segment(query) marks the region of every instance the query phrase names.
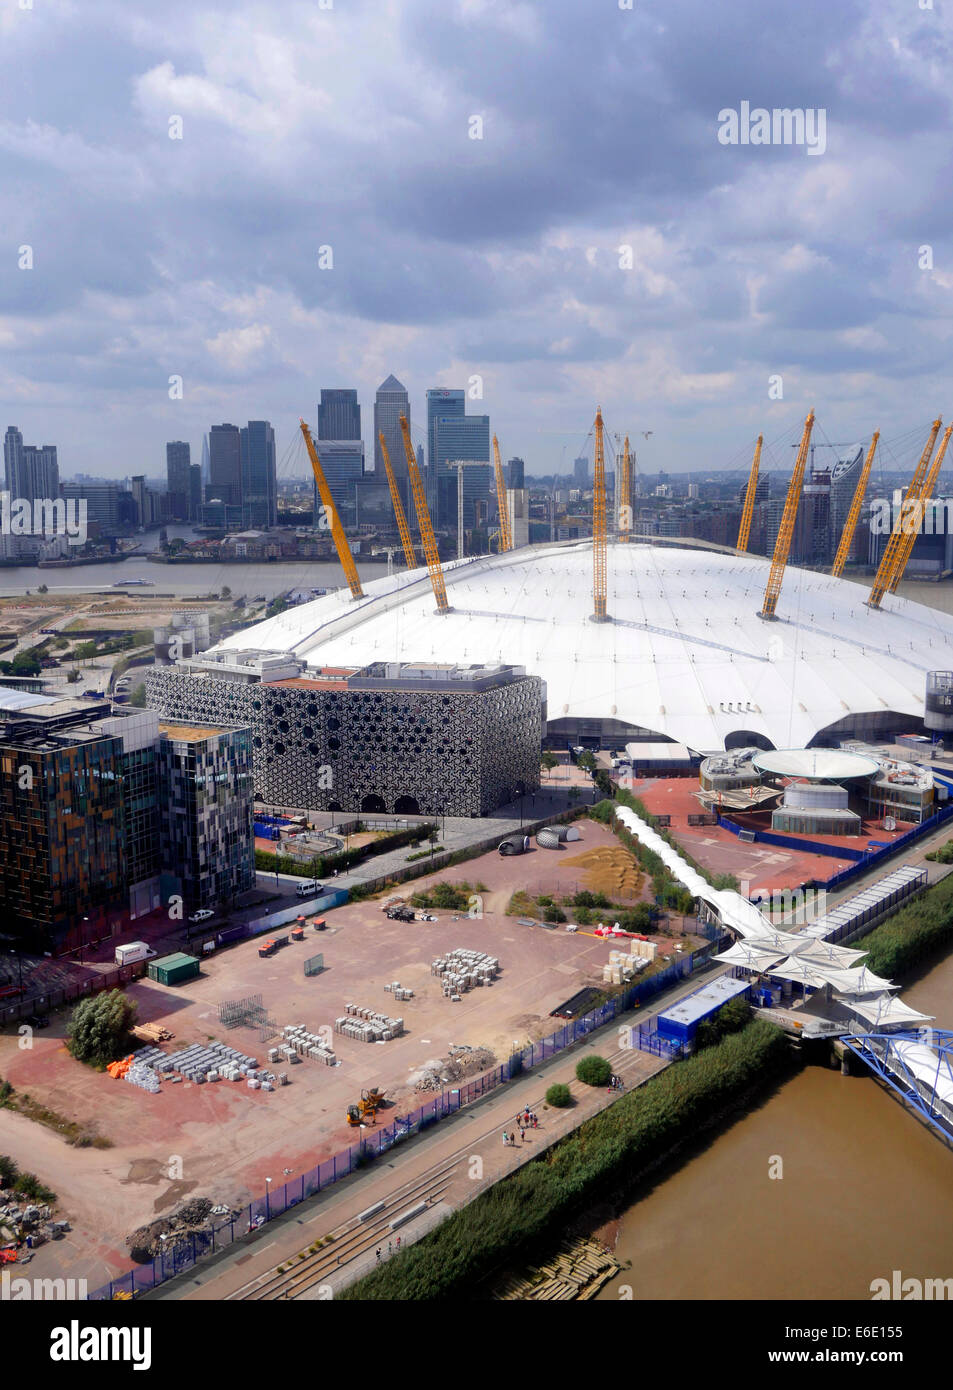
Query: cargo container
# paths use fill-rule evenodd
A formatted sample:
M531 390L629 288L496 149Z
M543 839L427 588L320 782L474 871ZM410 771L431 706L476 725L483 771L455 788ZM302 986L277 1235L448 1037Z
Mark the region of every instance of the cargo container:
M116 946L115 951L115 962L119 965L126 965L155 957L157 953L144 942L138 941Z
M148 978L165 985L176 985L198 977L200 972L200 959L180 952L178 952L152 961L148 968Z

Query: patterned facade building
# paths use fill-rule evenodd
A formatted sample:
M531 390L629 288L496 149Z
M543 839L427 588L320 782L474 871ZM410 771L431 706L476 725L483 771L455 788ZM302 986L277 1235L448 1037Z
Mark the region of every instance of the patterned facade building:
M308 670L295 657L223 650L151 672L147 682L148 704L166 718L208 719L218 724L247 725L251 732L256 795L269 804L299 809L481 817L538 786L540 749L545 719L545 684L519 667L459 667L424 664L375 663L360 669Z

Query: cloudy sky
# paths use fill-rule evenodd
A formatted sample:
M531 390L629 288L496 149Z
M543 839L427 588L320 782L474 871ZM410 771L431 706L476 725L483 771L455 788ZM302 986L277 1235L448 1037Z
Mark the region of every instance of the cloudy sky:
M520 453L532 472L570 466L601 403L609 430L632 433L645 470L745 466L759 430L784 464L807 408L815 406L821 438L847 441L879 428L911 452L938 410L953 418L949 375L953 273L950 0L775 0L567 0L226 0L0 0L0 178L0 400L29 442L59 444L62 473L162 473L166 439L189 439L196 462L209 423L271 418L284 456L300 414L313 420L320 386L357 386L369 441L374 387L391 371L410 389L415 437L421 439L427 386L465 387L476 377L505 457ZM719 111L750 106L825 111L827 149L720 144ZM183 399L169 400L169 377L182 377ZM768 398L772 376L783 379L783 400Z

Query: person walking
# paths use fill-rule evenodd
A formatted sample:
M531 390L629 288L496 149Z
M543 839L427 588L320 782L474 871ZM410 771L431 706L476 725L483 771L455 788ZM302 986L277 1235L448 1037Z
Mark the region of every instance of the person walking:
M388 1258L390 1258L392 1254L392 1243L390 1240L388 1241L387 1252Z
M377 1264L381 1264L382 1254L381 1248L378 1247L376 1251L376 1260Z
M401 1245L401 1238L399 1235L396 1240L396 1248L399 1253Z
M520 1128L521 1144L525 1142L525 1129L522 1125Z
M509 1142L508 1132L504 1130L503 1133L503 1142L504 1146L507 1146Z
M534 1111L532 1118L532 1123L534 1129L538 1128L538 1118Z

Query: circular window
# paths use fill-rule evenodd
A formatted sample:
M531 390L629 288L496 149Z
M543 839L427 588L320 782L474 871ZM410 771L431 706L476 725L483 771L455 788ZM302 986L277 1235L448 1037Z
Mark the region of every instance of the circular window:
M337 751L340 747L340 741L336 738L333 737L328 739L328 747L333 751Z
M255 711L260 711L262 707L261 700L256 700L252 702L252 709Z
M276 704L273 709L273 713L278 717L284 716L285 712L284 706L280 704Z
M256 735L253 739L253 746L256 748L262 748L262 738Z
M283 719L278 722L278 726L279 730L283 733L288 733L290 729L289 721Z
M280 757L284 755L286 751L285 743L279 741L274 744L274 754Z
M336 718L332 717L327 720L327 727L332 730L337 730L340 726L340 721Z
M302 730L303 736L307 739L312 739L314 735L314 728L310 725L305 725Z
M320 750L318 745L312 742L309 746L309 752L312 756L316 757L320 756Z

